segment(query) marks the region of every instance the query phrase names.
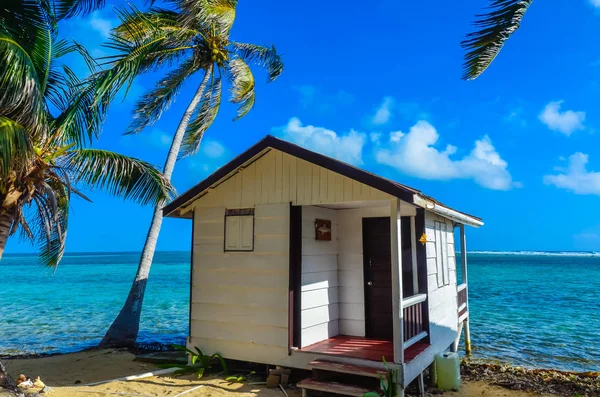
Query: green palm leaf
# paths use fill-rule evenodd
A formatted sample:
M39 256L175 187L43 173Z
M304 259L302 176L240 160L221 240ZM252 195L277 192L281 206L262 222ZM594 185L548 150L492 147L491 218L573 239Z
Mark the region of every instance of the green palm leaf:
M135 108L133 121L128 129L127 134L133 134L141 132L143 129L157 121L160 118L164 111L168 110L172 102L187 78L191 76L199 70L199 66L194 58L191 57L186 60L175 70L167 74L164 79L159 80L157 87L145 94L137 103Z
M25 128L14 121L0 115L0 181L5 182L7 181L10 172L16 172L18 175L23 168L32 152L33 148L33 144L30 136ZM0 190L2 190L2 183L0 182Z
M53 125L56 132L53 144L60 145L73 142L82 147L89 143L98 135L109 104L105 102L95 103L96 86L92 83L81 81L70 68L63 66L63 73L56 77L57 83L53 85L51 98L54 104L61 112L54 121Z
M488 68L512 34L518 29L525 14L533 0L491 0L488 13L483 15L477 15L477 19L474 23L478 31L468 34L465 40L461 43L462 47L468 51L465 56L464 70L462 78L466 80L472 80L478 77Z
M174 190L170 184L157 169L148 163L116 153L104 150L94 149L78 149L66 154L63 166L71 172L75 182L81 182L106 191L113 195L136 201L142 204L155 204L163 202L174 196Z
M44 113L44 107L40 90L40 85L34 61L23 47L11 36L0 32L0 78L0 107L2 114L25 126L38 130L43 129Z
M68 223L69 201L69 190L61 183L51 180L44 184L44 188L37 191L34 200L38 208L38 219L35 219L39 225L36 234L38 237L39 253L39 260L42 265L47 267L56 268L64 253Z
M218 36L227 36L235 20L236 12L237 0L182 0L179 2L182 10L182 24L188 28L195 29L202 28L206 31Z
M221 101L221 94L222 88L221 77L215 79L204 93L202 100L197 112L188 126L183 139L180 158L195 154L199 148L204 134L215 120L218 113Z
M240 105L235 120L238 120L246 115L252 108L255 102L255 84L254 77L251 70L243 60L239 58L233 58L228 65L231 84L232 84L230 101Z
M283 62L280 56L278 55L274 46L269 47L245 43L232 42L232 45L240 57L248 63L255 63L266 68L269 75L269 81L272 81L279 77L283 71Z
M173 23L169 17L154 19L132 7L119 9L118 13L121 23L111 36L110 41L105 46L114 51L115 55L104 57L104 65L110 68L92 76L92 81L96 90L96 103L110 103L121 89L126 86L126 94L135 78L139 75L166 66L170 66L188 54L187 50L192 48L191 43L179 41L179 36L174 34L156 21L165 22L166 27L173 27Z
M84 14L86 14L101 8L105 6L105 0L53 0L57 20L58 19L68 18Z

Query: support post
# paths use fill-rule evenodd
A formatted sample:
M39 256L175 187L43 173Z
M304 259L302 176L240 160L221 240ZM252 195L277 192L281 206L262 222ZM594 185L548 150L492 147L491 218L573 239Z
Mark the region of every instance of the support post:
M463 280L462 280L466 287L465 291L466 297L467 317L464 321L465 343L465 350L467 355L471 355L471 343L469 321L469 293L468 295L469 287L468 282L467 259L467 254L466 241L465 228L464 224L460 224L460 234L461 256L462 276Z
M403 336L403 328L402 291L402 264L401 239L401 227L400 200L396 198L391 200L390 211L391 260L392 288L393 331L394 362L401 365L404 361Z
M470 328L469 323L470 321L468 317L464 320L465 344L465 347L466 355L469 356L471 355L471 345Z
M410 216L411 245L412 268L413 282L413 287L414 295L419 294L418 269L417 262L416 231L416 227L415 216Z

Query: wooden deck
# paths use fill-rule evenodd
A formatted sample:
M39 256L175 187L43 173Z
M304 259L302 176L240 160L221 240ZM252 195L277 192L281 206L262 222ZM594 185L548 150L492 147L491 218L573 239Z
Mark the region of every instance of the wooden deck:
M391 362L393 361L393 342L388 340L373 339L360 337L339 335L303 348L300 351L330 355L348 357L363 359L373 361L382 361L382 357Z
M430 345L431 344L425 343L415 343L415 344L404 350L404 359L405 363L408 363L418 356L420 354L426 350Z
M382 361L382 357L385 357L386 361L393 362L393 341L352 336L339 335L300 349L301 351L326 355L356 358L374 361ZM404 353L405 362L408 363L427 349L430 345L426 343L416 343L406 349Z

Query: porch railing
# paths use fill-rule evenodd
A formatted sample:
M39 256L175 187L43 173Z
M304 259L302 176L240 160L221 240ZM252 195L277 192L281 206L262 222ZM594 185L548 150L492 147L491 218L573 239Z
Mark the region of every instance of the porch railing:
M427 325L424 320L423 316L424 304L427 298L427 294L418 294L402 300L404 323L404 343L403 345L405 349L411 346L426 337L427 337Z
M459 316L459 318L467 312L467 285L468 284L464 283L457 287L457 301Z

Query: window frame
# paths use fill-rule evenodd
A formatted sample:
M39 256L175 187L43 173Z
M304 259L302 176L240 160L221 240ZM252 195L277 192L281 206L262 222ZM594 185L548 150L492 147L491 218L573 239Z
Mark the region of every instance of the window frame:
M236 209L226 209L224 217L224 229L223 248L224 252L254 252L255 246L255 208L238 208ZM252 241L250 249L243 249L239 247L236 249L227 249L227 219L230 217L236 217L245 218L252 217ZM243 228L240 222L240 244L243 239L241 233L243 233Z
M448 226L446 222L435 220L434 223L435 242L436 254L436 275L438 288L442 288L450 285L450 274L448 248Z

